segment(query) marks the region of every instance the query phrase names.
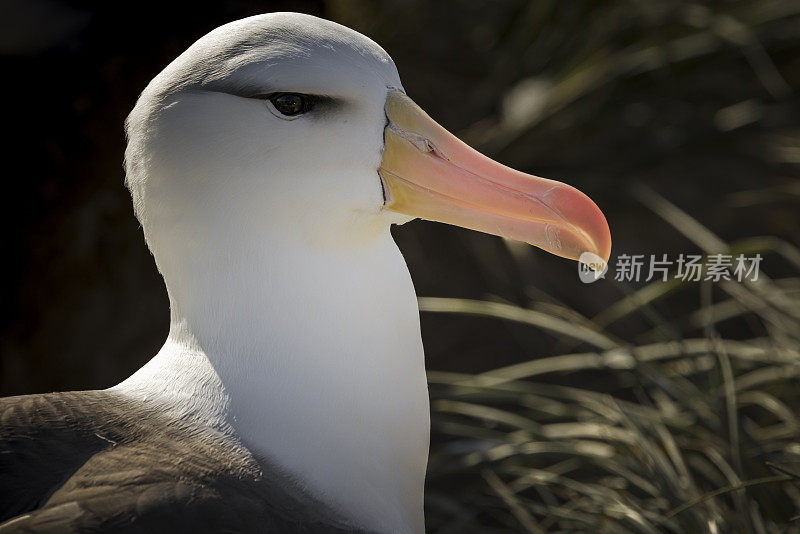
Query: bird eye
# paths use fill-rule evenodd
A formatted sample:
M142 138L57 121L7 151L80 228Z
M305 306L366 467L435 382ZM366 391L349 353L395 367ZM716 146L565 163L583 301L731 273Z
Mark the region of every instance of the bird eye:
M293 93L280 93L269 97L269 100L276 110L281 114L288 117L293 117L310 110L312 106L310 98L305 95Z

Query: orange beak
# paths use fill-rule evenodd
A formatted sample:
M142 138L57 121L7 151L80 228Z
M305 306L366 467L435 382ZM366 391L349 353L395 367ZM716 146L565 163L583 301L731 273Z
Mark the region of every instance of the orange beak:
M610 231L604 215L589 197L567 184L519 172L494 161L471 148L439 125L401 91L391 90L387 96L385 108L389 123L385 130L385 147L379 173L384 183L387 209L411 216L455 225L529 243L559 256L577 260L584 251L594 253L607 262L611 251Z

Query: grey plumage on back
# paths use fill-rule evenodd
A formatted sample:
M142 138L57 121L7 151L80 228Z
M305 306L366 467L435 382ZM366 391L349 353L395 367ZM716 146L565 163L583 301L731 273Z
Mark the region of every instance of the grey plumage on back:
M355 532L307 494L287 476L253 457L237 440L208 427L169 418L143 403L110 391L87 391L0 398L0 533L82 533L86 532L147 533Z

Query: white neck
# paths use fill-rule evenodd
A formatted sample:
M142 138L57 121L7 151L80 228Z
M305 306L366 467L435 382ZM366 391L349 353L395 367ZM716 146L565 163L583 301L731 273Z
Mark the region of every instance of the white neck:
M171 334L156 358L116 388L133 395L157 399L173 407L180 417L199 417L208 424L233 430L246 446L292 474L318 498L361 527L381 532L423 532L422 498L429 437L428 397L415 293L404 261L386 226L378 236L342 250L279 238L260 244L257 250L246 247L214 256L188 258L182 266L167 266L166 278L172 304Z

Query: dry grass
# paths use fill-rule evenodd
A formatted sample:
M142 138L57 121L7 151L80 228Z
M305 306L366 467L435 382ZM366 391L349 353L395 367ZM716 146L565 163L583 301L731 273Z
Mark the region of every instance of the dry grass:
M474 375L430 372L434 432L447 437L431 459L428 504L432 532L569 532L595 530L602 532L800 532L800 525L791 521L800 506L800 420L796 415L800 400L800 271L795 277L771 281L764 272L757 283L722 283L719 288L729 297L686 312L688 316L702 323L705 337L636 344L605 333L600 325L637 312L666 296L662 282L651 283L617 302L599 320L571 326L560 317L492 302L421 298L423 312L477 314L524 323L594 347L594 351L546 357ZM676 228L698 230L688 236L718 251L755 250L771 255L770 240L727 245L693 219L648 189L638 195ZM721 339L714 326L739 314L751 314L768 327L769 335L736 340ZM566 375L590 372L600 388L585 380L581 387L563 385ZM679 283L671 291L693 290L691 283ZM790 244L781 242L792 255L797 252Z
M766 120L767 109L797 110L796 78L785 77L797 63L787 51L798 49L800 3L766 0L746 2L628 2L557 4L544 1L520 9L503 42L510 54L526 47L527 59L552 54L537 64L547 74L521 80L508 91L502 109L461 133L489 154L525 162L526 147L558 131L557 123L606 131L592 116L605 108L617 111L614 94L659 92L666 85L687 93L704 83L725 95L725 80L703 76L735 57L749 69L761 95L722 106L708 119L686 119L684 141L660 151L644 144L618 156L627 163L616 168L604 157L594 186L624 190L626 201L649 213L636 224L671 227L670 247L662 251L659 243L645 244L653 254L677 250L764 256L758 282L690 283L672 279L632 287L606 280L621 293L594 314L547 297L559 289L538 287L530 304L515 304L494 294L483 299L420 297L423 314L444 314L454 322L467 315L530 326L531 335L546 332L553 340L527 361L478 374L429 372L434 445L430 463L427 496L427 523L430 533L502 532L771 533L800 531L800 380L800 254L796 238L785 238L797 228L800 134L786 122ZM740 222L749 221L740 239L730 239L742 225L726 224L727 241L692 215L698 206L681 207L692 178L670 191L670 179L650 180L636 174L682 157L690 165L714 157L703 151L732 142L727 154L743 151L771 174L769 180L742 171L739 181L749 185L706 202L722 205ZM624 239L615 241L615 255L630 252ZM783 213L786 233L774 231L778 214ZM525 28L540 28L524 47ZM549 160L556 169L568 168L557 155ZM575 38L574 28L585 28L585 39ZM586 300L599 294L586 287Z

